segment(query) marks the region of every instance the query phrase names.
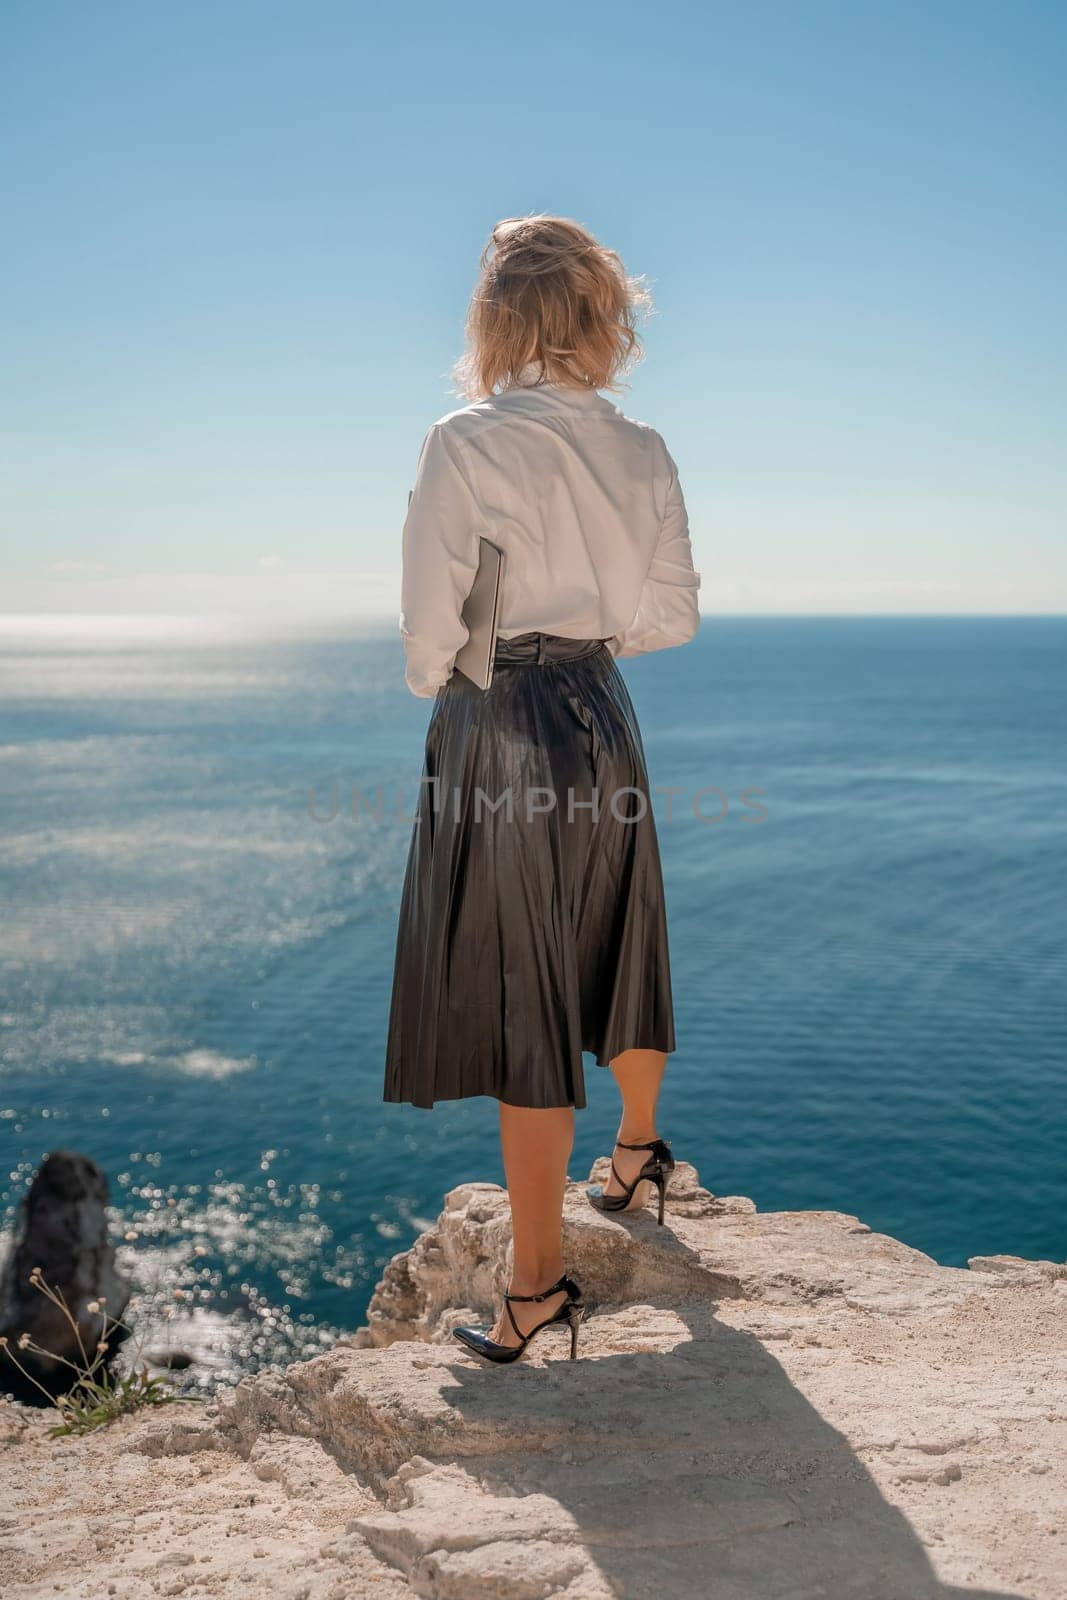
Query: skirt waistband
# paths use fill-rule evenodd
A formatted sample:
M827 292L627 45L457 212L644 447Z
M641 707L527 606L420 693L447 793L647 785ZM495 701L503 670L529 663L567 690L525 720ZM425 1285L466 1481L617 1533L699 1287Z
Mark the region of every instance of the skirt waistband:
M577 659L589 655L606 646L607 641L600 639L585 640L564 637L541 632L529 632L510 638L497 638L494 654L494 665L540 665Z

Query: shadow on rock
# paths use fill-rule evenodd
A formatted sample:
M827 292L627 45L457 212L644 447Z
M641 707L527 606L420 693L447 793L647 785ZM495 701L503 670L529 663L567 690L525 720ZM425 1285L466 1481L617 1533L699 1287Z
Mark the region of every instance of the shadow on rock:
M591 1306L576 1362L568 1361L566 1328L544 1332L522 1362L501 1368L481 1363L450 1339L455 1324L489 1319L508 1274L509 1219L506 1194L494 1185L469 1184L451 1192L437 1225L391 1262L373 1299L367 1327L321 1358L240 1384L224 1410L245 1451L276 1432L312 1438L382 1502L351 1521L348 1537L402 1573L414 1591L433 1600L643 1600L662 1594L680 1600L964 1600L1023 1600L992 1589L957 1589L939 1579L915 1527L885 1495L845 1434L819 1411L764 1342L796 1337L794 1359L833 1334L840 1341L822 1365L824 1403L861 1438L876 1434L902 1393L883 1394L879 1366L850 1366L849 1339L857 1326L916 1326L998 1290L980 1274L940 1267L928 1257L837 1213L757 1213L750 1200L711 1196L686 1167L673 1194L667 1227L641 1215L620 1224L589 1207L580 1184L569 1184L565 1210L566 1260ZM924 1430L941 1426L946 1400L943 1377L916 1366L902 1406ZM949 1483L941 1439L931 1430L901 1450L912 1478ZM959 1571L967 1517L945 1500L945 1523ZM973 1563L991 1570L985 1548Z
M847 1440L814 1409L755 1337L722 1325L709 1307L644 1308L650 1337L678 1318L678 1341L670 1351L632 1352L494 1371L458 1359L440 1393L461 1421L513 1441L512 1452L493 1460L469 1461L443 1479L428 1463L401 1475L405 1506L361 1521L360 1529L381 1554L397 1558L422 1592L442 1598L510 1574L519 1586L499 1592L630 1600L661 1594L688 1600L936 1600L1006 1600L1004 1594L942 1585L906 1516L887 1501ZM640 1319L634 1314L608 1335L640 1340Z

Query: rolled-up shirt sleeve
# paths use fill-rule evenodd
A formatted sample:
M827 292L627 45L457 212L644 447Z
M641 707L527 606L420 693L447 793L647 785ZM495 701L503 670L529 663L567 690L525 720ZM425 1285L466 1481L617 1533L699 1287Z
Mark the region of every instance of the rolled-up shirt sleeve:
M463 471L457 442L441 422L429 428L421 448L402 535L402 571L400 628L406 656L406 683L414 695L431 698L450 676L455 655L469 635L460 613L476 576L480 533L484 530L477 502Z
M615 657L627 657L684 644L694 637L701 621L697 598L702 576L694 570L687 512L676 463L667 451L668 473L665 511L654 556L643 584L637 611L628 626L608 641L609 650Z

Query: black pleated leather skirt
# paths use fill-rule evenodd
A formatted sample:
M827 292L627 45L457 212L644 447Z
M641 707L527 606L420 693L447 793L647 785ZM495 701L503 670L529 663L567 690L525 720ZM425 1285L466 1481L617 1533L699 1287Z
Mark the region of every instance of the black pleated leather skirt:
M582 1050L604 1066L628 1048L676 1049L666 919L659 849L640 730L629 693L606 642L531 633L497 643L492 686L484 693L457 670L437 694L426 737L425 761L401 897L388 1034L384 1100L431 1108L435 1102L485 1095L522 1107L586 1106Z

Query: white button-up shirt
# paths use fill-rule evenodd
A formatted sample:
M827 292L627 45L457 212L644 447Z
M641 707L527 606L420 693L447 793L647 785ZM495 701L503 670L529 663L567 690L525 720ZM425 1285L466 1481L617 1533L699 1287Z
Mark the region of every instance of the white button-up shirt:
M685 643L697 632L700 577L693 566L686 509L675 463L658 431L631 418L598 392L553 384L533 386L541 368L531 363L502 392L447 414L429 427L422 444L402 536L403 565L400 627L406 654L408 687L418 696L432 697L451 675L455 654L468 637L460 613L477 571L480 534L505 551L499 633L506 638L534 630L578 639L607 639L613 655L626 657Z

